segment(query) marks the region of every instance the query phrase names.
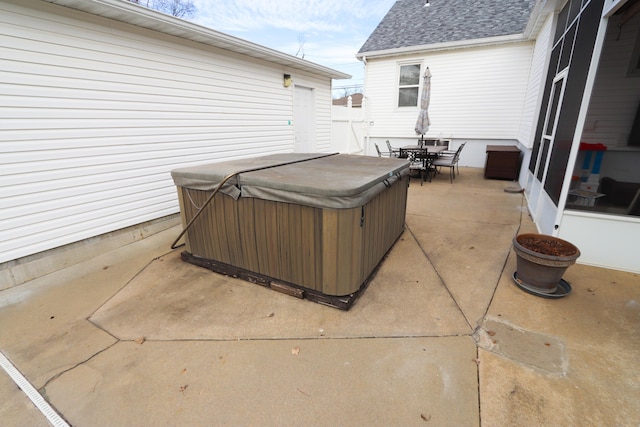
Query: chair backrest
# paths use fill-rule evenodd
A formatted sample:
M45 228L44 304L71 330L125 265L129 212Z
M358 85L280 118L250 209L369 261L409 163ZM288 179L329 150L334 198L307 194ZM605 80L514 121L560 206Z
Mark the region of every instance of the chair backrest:
M393 152L394 150L389 141L390 140L386 140L386 144L389 150L389 152Z
M382 157L382 154L377 143L374 143L375 147L379 157Z
M460 154L462 150L466 144L467 143L466 141L460 145L456 152L454 156L455 161L453 162L457 162L459 160Z

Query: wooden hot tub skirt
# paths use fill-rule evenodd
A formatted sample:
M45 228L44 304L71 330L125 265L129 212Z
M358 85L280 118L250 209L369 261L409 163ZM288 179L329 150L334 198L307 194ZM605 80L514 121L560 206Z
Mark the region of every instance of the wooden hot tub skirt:
M181 254L181 259L186 262L202 267L223 275L244 280L251 283L260 285L271 289L297 298L304 299L342 310L348 311L367 287L376 275L382 263L387 256L388 251L356 291L347 295L340 296L328 295L313 289L306 288L293 283L287 282L215 260L202 258L194 255L184 250Z

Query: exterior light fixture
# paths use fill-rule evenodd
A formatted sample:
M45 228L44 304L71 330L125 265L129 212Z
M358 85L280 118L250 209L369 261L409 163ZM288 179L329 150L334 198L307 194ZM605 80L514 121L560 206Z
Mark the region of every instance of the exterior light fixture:
M283 86L286 88L290 87L292 82L292 79L290 74L284 74L283 77Z

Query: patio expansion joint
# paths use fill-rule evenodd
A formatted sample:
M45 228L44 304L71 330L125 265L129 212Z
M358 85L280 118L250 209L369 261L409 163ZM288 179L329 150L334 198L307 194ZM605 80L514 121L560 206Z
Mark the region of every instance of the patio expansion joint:
M411 339L434 338L461 338L468 337L473 338L473 330L468 333L460 334L450 334L432 335L428 334L416 335L373 335L351 336L337 336L333 337L329 336L307 337L253 337L231 338L190 338L160 339L139 337L144 339L137 340L129 339L120 339L110 347L119 343L132 342L136 342L141 345L145 343L179 343L202 342L222 342L226 343L231 342L266 342L289 341L318 341L322 340L331 341L338 341L378 339Z
M126 281L123 285L113 292L111 296L107 298L92 311L86 319L93 325L107 333L112 336L114 336L109 331L103 328L91 320L91 317L95 315L101 308L119 294L123 290L128 286L139 276L156 261L170 254L176 250L170 250L165 253L156 256L149 260L144 266L137 270L135 274Z
M501 277L505 274L505 270L508 263L511 250L506 255L503 262L501 270L496 283L491 294L491 296L484 312L484 314L480 321L481 322L485 319L494 300ZM523 209L521 209L518 224L517 222L517 227L514 233L514 238L518 235L522 226L523 214ZM521 207L524 207L525 200L523 195L521 202ZM475 334L478 328L475 328L474 333ZM512 224L505 224L508 225L514 225Z
M474 329L471 323L464 312L462 308L456 299L452 292L447 285L444 279L436 267L431 260L429 256L426 251L409 225L405 225L405 227L409 232L413 238L420 249L425 258L431 266L438 277L441 283L446 290L467 324L472 331Z
M505 274L505 270L509 259L510 250L505 257L501 270L495 285L492 292L488 303L485 309L483 317L479 320L481 321L486 318L487 315L495 297L497 290L501 277ZM521 215L519 224L515 232L514 236L517 236L521 227L522 215ZM477 327L475 332L474 330L474 335L477 330Z
M482 426L482 415L481 392L481 387L482 381L481 383L480 366L480 349L476 342L475 355L475 362L477 366L476 369L477 398L478 414L478 426ZM475 343L475 338L474 341Z

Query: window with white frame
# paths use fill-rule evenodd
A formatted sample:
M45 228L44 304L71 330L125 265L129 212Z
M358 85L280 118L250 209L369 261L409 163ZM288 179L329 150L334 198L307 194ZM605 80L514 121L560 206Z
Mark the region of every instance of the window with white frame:
M420 78L420 64L411 64L407 65L401 65L399 73L398 98L398 107L414 107L418 105L418 98Z

